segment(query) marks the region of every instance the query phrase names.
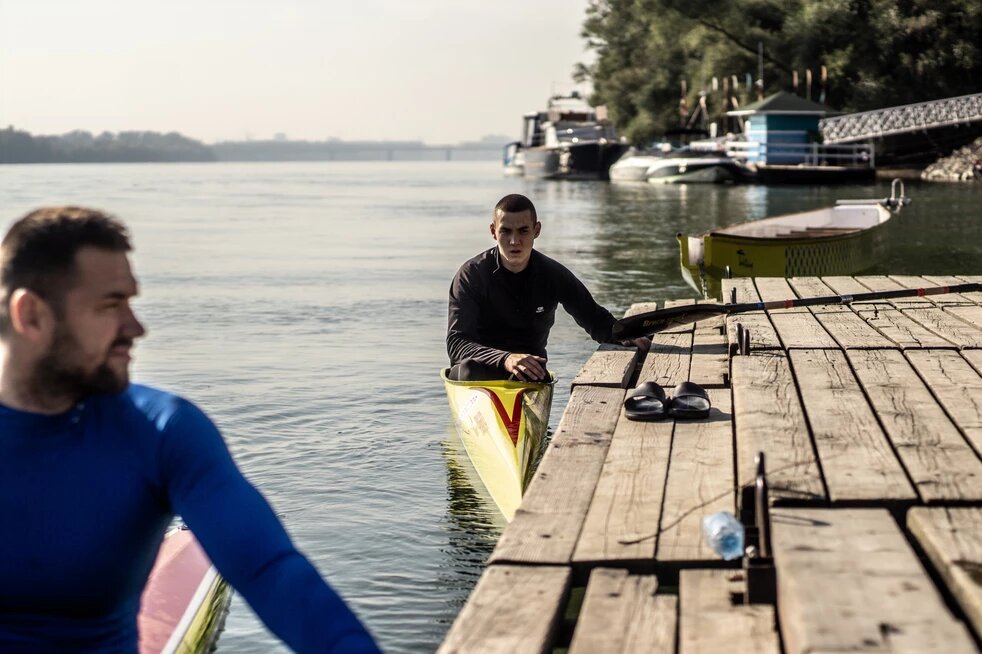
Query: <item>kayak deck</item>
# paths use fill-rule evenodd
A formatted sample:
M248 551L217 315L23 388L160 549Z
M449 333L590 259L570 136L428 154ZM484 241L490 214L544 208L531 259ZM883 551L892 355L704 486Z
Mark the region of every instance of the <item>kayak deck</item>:
M165 536L142 597L140 612L138 616L139 654L188 654L211 651L223 625L231 597L231 589L219 575L191 532L186 529L173 529Z
M449 379L444 368L442 376L456 427L467 454L488 492L507 520L511 520L530 481L543 449L551 406L554 382L536 384L505 380L462 382Z

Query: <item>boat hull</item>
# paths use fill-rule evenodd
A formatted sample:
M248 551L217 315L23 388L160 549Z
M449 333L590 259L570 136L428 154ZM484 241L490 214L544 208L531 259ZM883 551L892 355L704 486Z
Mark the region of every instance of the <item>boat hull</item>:
M591 142L576 144L563 143L554 147L538 146L525 148L524 174L528 177L547 179L586 180L608 180L610 166L621 157L628 148L626 144L609 142Z
M721 298L721 280L728 277L780 277L850 275L862 272L874 266L882 256L886 230L889 224L890 212L881 206L862 208L867 211L876 211L877 219L865 228L842 229L840 233L796 237L758 237L714 231L694 237L678 234L682 276L694 289L708 297ZM823 231L828 232L837 231L833 219ZM754 223L763 226L769 221L763 220ZM817 228L814 233L823 234L822 228Z
M536 384L502 380L490 381L461 382L448 379L445 368L441 374L458 434L470 459L482 482L506 520L511 520L531 479L543 451L552 401L554 382Z
M211 651L222 628L231 597L231 588L219 575L190 531L186 529L174 529L166 534L141 599L141 607L138 616L139 654L197 654Z
M696 160L688 162L684 161L678 164L657 167L649 171L647 182L656 184L683 183L722 183L734 181L738 178L739 174L734 163L730 162L708 163Z
M844 184L868 182L874 180L876 172L874 167L852 167L825 165L810 166L802 165L757 165L742 167L740 174L741 181L766 185L771 184Z

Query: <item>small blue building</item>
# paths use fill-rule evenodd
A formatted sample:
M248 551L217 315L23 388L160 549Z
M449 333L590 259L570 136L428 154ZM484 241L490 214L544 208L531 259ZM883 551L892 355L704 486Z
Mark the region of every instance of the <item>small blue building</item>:
M741 109L727 112L728 116L745 117L744 136L746 141L760 144L759 148L748 149L746 162L754 164L791 164L812 163L813 150L810 146L820 141L819 120L830 113L825 106L786 92L780 91Z

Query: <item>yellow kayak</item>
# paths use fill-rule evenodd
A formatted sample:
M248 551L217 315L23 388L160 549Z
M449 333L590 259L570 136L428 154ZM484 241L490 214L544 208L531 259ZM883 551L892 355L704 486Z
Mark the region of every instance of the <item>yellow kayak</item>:
M510 521L514 515L542 454L552 400L554 383L530 383L503 380L462 382L447 379L448 368L441 373L458 433L472 463L485 486L506 519Z

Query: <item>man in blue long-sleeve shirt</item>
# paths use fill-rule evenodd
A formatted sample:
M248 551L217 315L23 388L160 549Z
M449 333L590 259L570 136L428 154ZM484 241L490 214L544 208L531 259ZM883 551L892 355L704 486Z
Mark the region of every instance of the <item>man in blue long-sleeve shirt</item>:
M597 342L612 342L612 328L617 321L608 310L598 304L584 285L565 266L533 249L534 241L542 230L533 203L524 195L512 194L502 198L495 206L490 231L497 245L465 262L459 269L452 282L449 297L447 348L451 362L450 379L467 381L514 378L523 381L538 381L546 379L546 345L559 303ZM651 343L646 337L621 342L647 350Z
M125 228L110 216L88 209L65 207L37 210L14 224L0 246L0 514L4 526L0 546L0 652L136 652L139 599L167 526L176 513L183 517L221 574L242 594L271 630L298 652L378 652L378 647L357 618L294 546L262 495L240 474L212 420L190 402L162 391L129 383L130 348L145 331L129 305L138 288L127 257L130 246Z

